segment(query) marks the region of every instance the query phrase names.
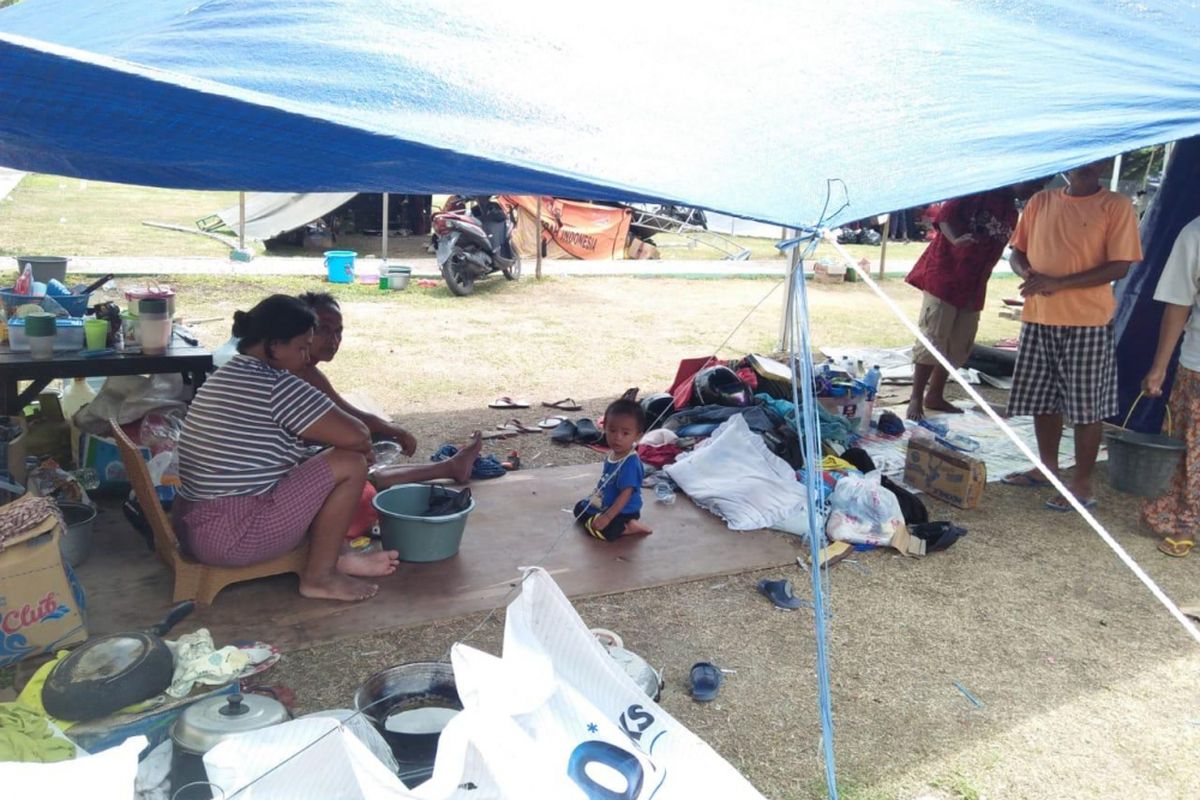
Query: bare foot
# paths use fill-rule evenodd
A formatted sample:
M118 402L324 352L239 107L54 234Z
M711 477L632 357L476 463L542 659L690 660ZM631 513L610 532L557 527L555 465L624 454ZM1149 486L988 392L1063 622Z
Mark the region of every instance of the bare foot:
M627 522L622 535L647 535L652 534L653 530L636 520L631 520Z
M475 431L468 446L458 452L446 462L449 466L454 480L459 483L465 483L469 482L475 461L482 449L482 436L480 431Z
M340 556L337 562L337 571L345 575L363 577L381 577L394 573L398 565L398 552L393 550L368 553L347 553Z
M915 397L910 399L906 415L907 419L914 421L919 421L924 419L924 408L919 398Z
M349 576L334 572L322 578L314 580L302 577L299 590L302 596L317 599L327 599L354 602L368 599L374 596L378 589L377 585Z
M950 403L943 398L930 399L929 397L925 397L924 406L928 409L954 414L959 414L964 413L962 409Z

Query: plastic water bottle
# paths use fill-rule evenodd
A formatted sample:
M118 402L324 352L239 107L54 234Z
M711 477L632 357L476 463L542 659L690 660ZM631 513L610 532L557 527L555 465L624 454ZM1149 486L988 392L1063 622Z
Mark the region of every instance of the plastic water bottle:
M876 396L881 379L881 371L879 365L873 365L867 372L863 379L868 391L868 399L873 400Z

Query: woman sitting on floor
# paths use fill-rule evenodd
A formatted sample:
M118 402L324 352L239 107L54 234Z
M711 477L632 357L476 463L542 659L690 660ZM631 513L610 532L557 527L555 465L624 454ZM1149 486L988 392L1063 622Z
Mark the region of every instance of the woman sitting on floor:
M372 449L366 426L340 410L328 396L291 374L307 365L316 316L299 298L273 294L250 310L234 314L233 334L239 338L238 354L219 370L198 391L185 420L178 447L181 487L173 514L183 550L202 563L218 566L245 566L267 561L292 551L308 535L308 559L300 581L300 593L309 597L353 601L371 598L379 587L364 579L394 573L398 562L395 550L362 555L343 552L345 534L364 487ZM316 454L312 444L328 447Z

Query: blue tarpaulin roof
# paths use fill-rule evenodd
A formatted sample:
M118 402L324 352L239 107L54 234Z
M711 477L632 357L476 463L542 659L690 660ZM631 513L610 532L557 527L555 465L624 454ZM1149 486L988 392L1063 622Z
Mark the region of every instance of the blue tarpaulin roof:
M847 220L1033 177L1118 152L1200 133L1200 12L1193 3L985 0L823 2L651 3L476 2L472 0L25 0L0 14L0 164L26 170L167 187L285 191L521 192L595 198L671 200L780 224L810 224L820 219L830 178L843 181L851 205L831 221Z

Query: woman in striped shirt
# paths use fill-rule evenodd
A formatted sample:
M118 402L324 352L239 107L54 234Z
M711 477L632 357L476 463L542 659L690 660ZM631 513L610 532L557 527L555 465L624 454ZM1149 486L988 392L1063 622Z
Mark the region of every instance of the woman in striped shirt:
M363 491L372 450L366 425L339 409L329 397L291 373L307 367L316 316L301 300L285 295L271 295L249 311L234 313L233 335L239 338L238 353L199 389L185 420L178 448L181 484L174 515L181 546L199 562L220 566L240 566L260 563L289 552L308 536L308 560L300 582L300 593L309 597L354 601L372 597L379 587L367 579L390 575L397 567L397 552L388 550L365 555L343 552L345 534ZM474 454L468 450L447 469L447 477L468 479Z

